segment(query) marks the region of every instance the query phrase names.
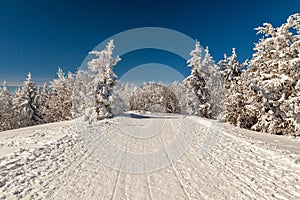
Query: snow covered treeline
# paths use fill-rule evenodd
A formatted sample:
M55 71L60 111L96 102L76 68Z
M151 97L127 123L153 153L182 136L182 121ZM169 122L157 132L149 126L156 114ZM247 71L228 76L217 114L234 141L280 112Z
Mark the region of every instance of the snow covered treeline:
M242 63L238 63L237 54L235 48L232 49L232 55L228 57L225 55L223 60L219 61L217 66L212 59L207 48L202 52L199 41L196 41L195 49L190 52L191 57L187 62L189 67L191 67L191 74L184 81L182 85L182 90L185 95L183 99L186 113L200 116L208 118L217 118L243 128L274 134L293 135L300 135L300 25L300 14L293 14L287 20L287 22L276 28L267 22L263 26L256 29L263 36L255 46L255 52L250 60Z
M161 109L157 109L154 111L157 111L169 113L180 113L179 101L175 94L168 87L161 84L153 83L147 83L149 84L144 84L143 88L137 88L132 95L129 100L129 106L128 110L143 110L148 111L155 106L160 105Z
M29 72L28 76L23 85L16 90L13 96L7 86L6 81L0 89L0 131L17 128L40 124L73 119L74 118L83 116L90 121L94 121L113 116L111 105L113 90L116 84L117 77L111 68L121 61L119 57L113 58L112 54L114 47L112 39L103 51L93 51L89 53L96 55L96 58L91 60L88 64L88 70L78 70L76 74L69 72L66 75L59 67L57 74L57 78L52 80L49 84L45 83L42 88L38 87L34 82Z
M15 92L13 96L7 86L6 81L0 89L0 131L17 128L46 123L71 119L71 103L72 105L71 95L73 90L74 80L74 75L70 72L66 77L60 68L58 71L58 79L54 79L50 84L50 87L46 82L41 89L36 85L33 80L30 73L28 73L27 78L24 82L22 87L19 87Z
M194 48L190 53L191 58L187 60L187 67L191 68L190 74L182 83L176 82L170 85L151 83L146 84L142 87L126 84L117 84L117 76L112 69L121 60L119 56L113 57L114 44L112 39L105 47L102 51L93 51L89 53L96 56L88 62L87 70L80 69L75 74L69 73L65 74L60 68L57 73L58 77L49 83L45 83L42 89L36 86L29 73L27 78L22 87L16 90L13 97L9 91L5 82L0 89L0 131L15 128L81 117L91 123L98 120L111 117L115 114L129 110L150 110L195 115L202 117L222 120L239 127L273 134L300 135L300 14L294 14L289 17L285 23L278 27L273 27L269 22L256 29L262 37L255 46L252 58L242 63L238 62L238 55L234 47L230 56L226 56L216 64L210 54L208 47L203 50L197 40Z
M116 83L117 77L111 68L121 61L119 57L113 58L112 53L114 46L112 39L103 51L93 51L89 53L96 55L96 58L91 60L88 64L88 70L78 70L76 74L69 72L66 75L59 67L57 74L57 78L52 80L49 84L45 83L42 88L38 87L34 82L29 72L28 76L23 85L16 90L13 96L7 86L6 81L0 89L0 131L17 128L40 124L73 119L84 115L87 120L92 121L108 118L113 116L111 105L113 89Z

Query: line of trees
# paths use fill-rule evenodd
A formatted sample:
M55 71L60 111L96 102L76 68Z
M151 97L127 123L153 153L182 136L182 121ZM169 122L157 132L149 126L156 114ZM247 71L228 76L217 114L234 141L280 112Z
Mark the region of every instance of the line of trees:
M186 95L183 99L186 113L200 116L208 118L217 118L242 128L274 134L300 136L300 14L294 14L289 17L285 23L278 27L274 27L268 23L264 23L263 26L256 29L262 37L255 46L255 52L250 61L246 61L242 63L238 63L237 54L235 48L232 49L232 55L228 57L225 54L223 60L219 61L217 66L213 61L207 47L203 56L198 40L196 42L195 49L190 52L191 57L187 62L188 66L191 67L191 74L183 82L182 89Z
M65 120L72 119L71 110L72 101L71 97L75 78L71 72L65 75L61 69L59 69L57 74L58 78L50 82L50 87L46 82L41 89L33 81L30 73L28 73L27 78L21 87L16 90L14 95L12 95L7 86L6 81L0 89L0 131L28 126Z
M191 74L181 83L176 82L168 86L172 95L176 94L181 113L222 120L239 127L273 134L300 135L300 24L300 14L294 14L289 17L285 23L278 27L273 27L269 22L256 29L262 37L255 46L255 52L250 61L238 62L236 50L232 48L232 55L228 56L224 55L224 59L215 64L207 46L203 52L197 40L194 48L190 54L191 58L187 62L187 66L191 68ZM126 85L116 90L117 77L112 68L122 59L113 56L114 45L112 39L103 50L89 52L96 57L90 61L86 70L78 70L75 74L69 73L65 74L60 68L57 73L58 77L41 88L37 87L33 81L30 72L22 88L17 89L13 97L10 93L5 82L0 89L0 131L10 129L82 117L91 123L98 120L112 117L116 107L146 107L141 104L143 98L138 94L147 94L147 99L152 96L154 100L158 95L148 93L155 90L149 90L142 92L143 88ZM158 98L158 102L166 102ZM139 102L139 105L134 105L134 102ZM139 97L133 99L134 95Z

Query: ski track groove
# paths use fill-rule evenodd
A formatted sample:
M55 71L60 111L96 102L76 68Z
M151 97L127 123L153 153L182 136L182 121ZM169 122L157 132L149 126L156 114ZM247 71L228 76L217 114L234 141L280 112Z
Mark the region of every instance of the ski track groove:
M208 197L205 195L199 190L192 186L191 182L185 179L183 173L182 175L182 170L178 170L181 176L190 187L193 191L197 193L201 199L205 199ZM178 130L182 133L185 133L179 126L174 123L174 121L172 121L172 123L176 130ZM193 165L194 167L194 163L191 159L191 157L186 154L186 152L182 155L182 157L186 155L187 155L186 158L190 161L190 165ZM211 182L211 183L215 184L215 183L211 178L205 177L208 178ZM186 151L191 148L190 147L190 146L188 146ZM197 169L196 167L193 169Z
M206 194L205 196L200 190L196 189L196 186L198 186L194 183L192 183L185 179L183 173L182 175L182 171L185 171L183 170L179 170L179 172L182 178L183 178L193 191L197 193L201 199L206 199L208 198ZM189 165L195 167L192 169L196 170L199 166L195 166L194 162L189 155L186 154L186 151L183 156L187 156L185 157L190 161ZM207 176L204 177L209 180L212 185L217 185L215 181L211 178ZM180 127L174 124L174 122L172 122L177 129L178 130L182 133L185 133ZM197 153L193 154L196 155L198 157ZM190 149L190 147L189 145L188 149ZM191 149L193 151L194 153L194 149ZM194 187L191 185L195 185ZM199 129L194 129L197 130Z
M127 183L126 185L127 174L124 174L124 195L126 200L129 200L126 188Z
M119 166L119 169L117 171L117 178L115 179L113 191L110 199L113 200L115 199L115 197L117 190L118 183L120 180L121 175L123 174L122 169L122 168L126 154L128 153L128 147L129 141L127 141L126 147L126 151L123 153L122 160ZM125 188L125 184L123 184L124 186L124 190ZM124 191L125 193L125 190Z
M172 168L177 180L179 183L182 190L185 195L186 199L191 200L190 196L189 195L184 186L182 179L180 177L179 173L174 164L172 160L171 160L166 148L165 142L164 142L162 137L161 136L160 134L160 139L161 139L160 141L164 149L164 151L172 167Z
M145 159L145 155L143 161L144 165L144 169L146 178L148 193L150 200L154 200L153 197L151 186L151 183L149 174L146 163ZM143 142L143 154L147 153L145 151L145 145Z

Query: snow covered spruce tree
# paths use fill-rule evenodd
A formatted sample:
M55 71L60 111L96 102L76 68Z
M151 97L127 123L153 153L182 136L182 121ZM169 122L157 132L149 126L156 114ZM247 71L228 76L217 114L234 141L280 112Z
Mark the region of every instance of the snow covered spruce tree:
M5 81L4 80L3 86L4 87L0 88L0 131L2 131L14 128L14 121L12 105L12 97Z
M205 78L204 80L205 75L202 63L202 53L201 49L200 44L197 40L196 42L195 49L190 52L191 57L187 62L189 67L191 67L191 73L184 81L185 90L187 99L186 98L187 112L188 114L197 115L208 118L211 118L211 106L209 102L210 100L210 96L208 91L207 88Z
M230 123L234 125L238 125L239 121L239 116L241 116L244 105L243 92L244 88L241 76L242 72L242 69L246 66L247 62L247 61L241 64L238 62L235 48L233 48L232 51L232 55L228 58L225 53L224 56L224 60L219 61L219 65L222 71L221 72L223 76L224 85L226 92L224 117L223 120Z
M300 76L300 14L294 14L287 19L287 22L276 28L268 23L264 23L262 27L257 28L259 34L263 34L263 38L255 45L255 52L247 70L247 79L246 85L250 85L250 88L245 95L249 96L245 110L245 115L252 112L257 118L257 122L250 129L275 134L279 134L300 135L299 123L300 123L299 115L300 107L299 108L300 101L299 84Z
M91 76L88 71L79 69L76 74L76 79L74 83L74 87L72 95L72 118L76 118L84 116L85 120L89 120L89 118L96 118L96 115L94 107L95 105L95 92L94 88L92 84L93 80ZM94 113L95 117L91 117L92 113Z
M217 86L222 84L221 72L219 66L216 65L209 51L209 49L210 48L206 47L204 57L202 61L201 67L205 75L205 77L204 77L207 83L207 86L211 88L212 89Z
M39 97L38 93L37 88L31 77L31 73L28 73L27 78L23 85L22 89L17 93L16 93L15 97L13 101L13 107L16 112L16 119L18 124L17 125L18 127L22 127L34 125L39 124L42 122L42 117L40 112L39 111Z
M51 93L49 85L46 83L44 83L44 84L41 91L40 92L39 105L40 103L39 109L40 107L40 113L42 114L43 122L47 123L52 121L52 117L50 117L48 113L50 112L49 106L50 96L51 98Z
M111 105L112 100L111 99L113 91L117 81L117 75L113 71L113 67L122 59L118 56L113 58L113 51L115 47L112 40L110 40L103 51L91 51L90 53L97 57L88 62L88 67L91 73L90 74L92 82L92 88L94 92L94 106L96 114L96 119L99 120L106 118L114 117L113 116ZM93 113L90 114L94 115Z
M213 118L220 118L223 112L224 108L224 101L225 97L223 81L223 76L222 78L220 67L217 65L215 63L212 56L211 55L207 46L206 48L204 57L202 61L201 68L204 73L204 79L206 83L207 90L208 90L210 95L209 102L211 106L212 119Z
M236 49L234 47L232 50L232 55L229 57L228 58L226 54L224 54L224 60L220 60L219 64L221 68L224 81L225 88L230 88L230 85L233 83L237 83L237 76L238 78L241 74L245 64L240 65L237 59Z
M71 110L72 106L72 95L74 84L75 79L73 74L70 71L67 75L59 68L57 73L58 77L58 78L51 81L51 93L50 98L47 104L49 113L46 113L48 121L60 121L73 119L72 118Z

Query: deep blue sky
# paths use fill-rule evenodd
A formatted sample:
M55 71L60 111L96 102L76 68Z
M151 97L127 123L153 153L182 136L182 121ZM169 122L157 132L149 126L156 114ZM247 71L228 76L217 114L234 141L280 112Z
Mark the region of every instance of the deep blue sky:
M213 0L205 1L197 0L175 1L163 0L117 1L113 0L107 1L62 1L15 1L1 0L0 5L0 81L6 80L11 84L18 84L25 79L27 72L31 71L37 83L56 77L57 66L61 66L64 71L75 71L89 52L99 43L110 36L129 29L148 26L169 28L183 33L201 42L202 46L209 46L212 55L216 61L220 60L224 53L230 54L232 47L236 47L240 61L252 56L254 44L259 39L253 29L265 22L269 22L276 26L284 22L289 15L300 11L300 0L287 0L281 1L267 0L263 1L259 0L239 1L235 0L219 1ZM122 62L116 67L128 67L149 62L160 62L160 57L151 52L136 52L138 56L134 56L134 52L124 56ZM168 64L185 65L184 61L177 59L172 55L166 55L161 63Z

